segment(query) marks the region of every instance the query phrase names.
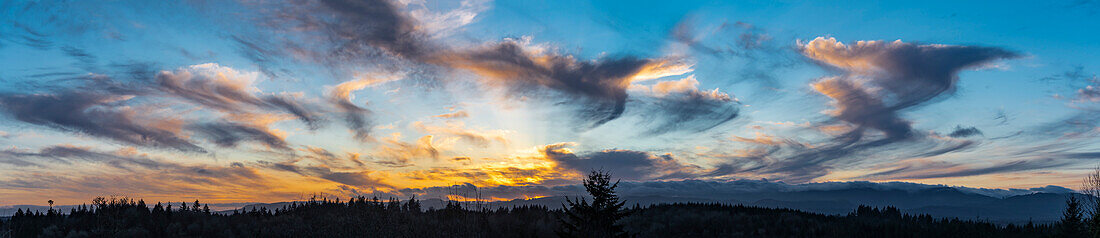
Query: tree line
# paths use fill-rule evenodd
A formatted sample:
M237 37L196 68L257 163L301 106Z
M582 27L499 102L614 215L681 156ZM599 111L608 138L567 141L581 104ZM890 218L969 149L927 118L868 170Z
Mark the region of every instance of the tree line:
M626 207L614 192L619 182L613 182L609 173L593 170L583 182L589 197L568 199L560 208L533 205L491 209L465 207L456 202L448 202L444 207L424 209L415 197L404 200L354 197L345 201L324 198L292 203L277 209L258 208L233 210L228 212L213 212L198 201L191 203L149 205L142 200L97 198L90 204L71 209L67 214L51 209L44 213L18 210L14 216L0 224L0 237L1097 237L1100 220L1095 212L1075 197L1070 197L1063 221L1053 224L1001 225L980 221L940 218L924 215L903 214L898 208L861 206L846 215L824 215L794 210L711 203L681 203Z

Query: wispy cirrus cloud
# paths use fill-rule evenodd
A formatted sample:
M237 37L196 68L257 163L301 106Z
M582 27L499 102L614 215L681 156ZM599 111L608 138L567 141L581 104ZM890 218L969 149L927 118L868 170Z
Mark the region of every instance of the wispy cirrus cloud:
M99 92L75 91L60 91L40 94L20 94L8 93L0 94L0 106L15 119L23 122L86 135L105 138L124 143L150 147L169 148L189 152L204 152L205 150L181 135L179 125L170 118L162 118L144 115L125 105L125 101L131 99L133 95L115 95Z
M577 117L582 124L579 129L586 129L598 126L620 117L626 108L627 94L626 90L634 77L651 64L661 64L662 60L653 60L630 57L607 58L594 61L578 61L572 56L558 54L529 46L526 42L515 40L507 40L494 43L435 57L432 61L452 67L471 71L488 79L487 84L500 86L517 95L535 95L544 90L563 94L565 103L580 105L577 109Z
M290 147L283 137L275 134L265 127L226 121L221 122L201 123L190 126L190 129L203 136L207 137L214 143L219 146L226 147L236 147L243 141L255 141L274 149L289 151Z
M457 111L455 112L442 114L433 116L433 117L437 118L452 119L456 119L469 117L469 115L466 111L462 110L461 111Z
M14 13L0 24L0 51L35 52L34 57L10 59L0 76L0 113L13 123L0 128L20 135L0 139L17 146L0 152L0 161L21 174L0 176L11 187L41 187L53 181L74 192L79 185L170 193L173 185L185 192L215 196L218 189L284 196L286 191L371 191L444 194L448 183L464 188L488 186L517 198L524 190L507 186L540 186L535 194L552 194L552 185L575 184L585 170L605 168L630 181L759 178L795 183L842 179L966 181L1012 174L1048 172L1083 164L1097 156L1092 141L1100 134L1097 80L1080 66L1050 78L1072 82L1055 98L1077 112L1061 120L1032 128L1007 128L1043 120L1015 109L1034 106L1006 104L999 109L999 125L932 105L943 102L985 107L990 100L962 101L990 94L976 88L955 99L961 76L981 79L991 74L966 74L966 70L1005 69L996 64L1024 54L998 47L885 41L842 42L826 37L796 42L794 28L775 22L697 21L703 17L686 16L678 23L665 19L639 32L617 26L621 38L553 30L555 21L528 29L523 20L500 25L502 15L488 1L468 0L441 3L416 0L295 0L291 1L191 2L154 4L134 14L128 2L89 2L66 4L50 1L0 4L0 10ZM127 145L166 157L135 155L107 148ZM1035 64L1013 69L1028 75L1048 64L1037 56ZM93 146L37 146L56 139L70 143L87 142ZM81 174L49 173L50 162ZM101 166L111 174L81 170L83 165ZM603 41L574 41L575 37L599 37ZM44 133L33 139L36 129L67 133ZM579 140L585 146L552 143ZM779 120L785 126L758 127ZM816 101L828 109L819 115ZM760 83L758 91L743 87Z
M911 130L910 123L897 116L899 111L922 104L943 94L949 94L955 90L959 71L980 66L998 60L1018 57L1017 53L998 48L975 46L923 45L898 41L891 42L879 41L859 41L851 45L846 45L833 38L819 38L800 44L803 55L825 66L842 70L842 75L823 79L813 84L815 90L833 99L837 108L831 115L838 119L865 128L871 128L885 133L889 138L900 139L908 137ZM871 88L877 93L871 95Z
M242 141L256 141L272 148L287 150L288 146L282 137L267 126L274 122L284 120L280 115L289 115L300 120L312 129L322 126L323 118L316 106L302 104L302 97L291 94L271 94L261 97L262 93L253 86L259 74L242 72L215 64L201 64L182 68L176 71L162 71L154 76L127 81L106 75L94 75L72 79L72 85L63 85L38 93L4 93L0 103L6 113L20 121L64 131L104 138L132 145L161 148L169 148L189 152L207 152L190 135L201 135L220 147L235 147ZM197 110L182 111L165 105L189 105L202 106ZM210 116L195 117L196 112L214 114L217 119L207 120ZM138 112L154 108L156 113Z
M0 155L3 155L0 162L20 166L36 166L43 167L55 165L58 163L65 164L73 164L73 162L88 162L109 164L110 166L122 169L127 169L131 166L138 166L148 169L157 169L170 165L163 162L154 160L146 156L135 154L136 149L130 148L125 148L115 152L104 152L94 151L89 147L81 147L70 145L56 145L42 148L37 152L17 149L9 149L0 151Z
M275 163L261 160L260 165L271 169L289 172L308 177L313 177L360 188L388 188L392 186L371 175L371 171L364 170L342 171L336 171L326 166L297 165L295 161Z
M910 163L883 171L862 176L856 179L869 179L867 178L892 180L915 179L952 178L1011 172L1031 171L1067 165L1067 161L1060 161L1050 158L1045 159L1029 160L1017 160L1001 162L983 166L965 165L954 163L938 161L934 162L914 162Z
M680 179L691 178L702 174L703 169L697 166L683 164L669 154L655 155L647 152L627 150L606 150L577 155L567 147L573 144L567 143L561 143L543 146L539 152L548 159L557 162L559 167L582 173L586 171L603 169L608 170L613 170L616 176L628 180Z
M819 37L808 42L799 42L801 54L827 68L835 70L840 75L824 77L811 84L813 90L829 98L834 109L825 112L833 119L816 126L829 132L827 140L821 142L799 143L790 140L786 143L758 144L762 148L728 155L735 161L719 164L715 174L751 174L770 176L792 182L805 182L827 175L833 166L854 165L866 163L863 158L868 155L889 153L898 158L937 156L970 148L976 144L972 141L938 138L934 134L919 132L913 129L912 122L902 117L904 110L924 104L943 95L949 95L956 87L959 71L978 67L998 60L1016 58L1018 54L999 48L972 46L926 45L900 42L860 41L848 46L832 38Z
M402 4L381 0L368 2L334 1L308 1L280 8L260 25L280 24L297 26L300 35L288 38L287 42L268 44L248 43L249 52L266 55L278 55L266 52L286 48L294 53L324 64L339 62L388 62L402 66L396 68L434 68L423 71L430 72L440 68L464 71L479 75L483 85L503 89L514 97L548 101L555 105L572 105L576 130L587 130L621 117L627 106L629 84L635 80L643 80L684 73L690 67L676 59L611 56L588 60L579 59L573 55L561 53L547 46L530 44L530 38L508 39L469 46L444 43L430 36L430 29L418 27L422 20L402 8ZM706 110L698 106L712 104L702 93L690 93L665 99L656 107L669 109L681 105ZM669 115L671 124L684 123L684 110ZM476 9L473 3L464 3L460 9ZM669 110L653 110L652 116L660 116ZM310 47L303 46L305 40L310 40ZM477 14L464 10L466 16ZM666 127L653 132L668 131ZM390 71L394 68L380 67Z
M740 103L737 98L716 89L709 91L705 91L698 89L699 82L694 75L690 75L680 80L656 82L652 87L642 86L634 86L648 92L650 97L641 97L637 100L643 103L640 117L647 121L650 127L645 134L652 135L657 135L677 131L693 133L705 131L735 119L740 115Z
M231 113L244 113L268 109L274 109L281 110L294 115L312 129L316 129L321 126L322 120L320 114L304 106L290 95L268 95L261 97L256 95L263 93L254 85L260 75L254 72L242 72L226 67L211 63L183 67L175 72L163 71L157 74L154 80L157 89L174 97L180 98L196 104Z
M397 76L383 76L381 77L366 77L350 81L344 82L332 87L328 95L330 102L334 104L337 110L342 113L347 127L354 132L354 137L362 141L366 141L370 140L370 131L373 126L373 122L369 118L371 112L367 109L359 106L352 102L353 97L352 93L374 85L401 79Z
M458 122L448 122L441 126L425 124L424 122L416 121L411 124L411 126L422 132L439 136L452 136L457 137L461 140L472 145L484 148L490 146L490 143L497 143L506 146L510 143L506 137L507 131L495 130L485 130L487 131L466 128L464 123Z
M276 190L285 189L283 182L259 169L239 162L234 162L223 166L174 162L142 153L134 148L122 148L116 151L103 151L88 147L65 145L45 146L36 151L26 150L8 150L0 151L0 161L9 161L15 159L30 161L46 169L29 169L13 172L11 176L0 179L0 185L10 188L17 188L34 191L48 191L53 197L87 199L89 189L108 194L143 195L147 199L157 199L168 200L188 196L202 196L213 200L226 199L258 199L265 195L291 199L297 194L290 192L281 192ZM72 171L58 172L57 168L75 165L97 169L82 172ZM96 164L109 166L104 168L94 167Z

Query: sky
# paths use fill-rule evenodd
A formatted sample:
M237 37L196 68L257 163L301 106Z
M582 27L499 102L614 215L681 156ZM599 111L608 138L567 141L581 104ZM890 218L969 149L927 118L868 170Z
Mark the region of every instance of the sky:
M50 198L61 204L78 204L99 196L124 196L166 201L198 199L209 202L277 202L321 196L415 196L461 200L476 199L456 188L485 188L484 199L501 200L561 195L556 186L576 185L588 170L606 170L626 182L653 184L700 184L751 181L797 185L859 181L916 183L1017 191L1049 186L1078 187L1082 178L1100 165L1100 59L1093 54L1100 51L1100 2L1088 0L1036 2L853 2L601 1L380 0L268 1L43 1L0 1L0 205L38 204Z

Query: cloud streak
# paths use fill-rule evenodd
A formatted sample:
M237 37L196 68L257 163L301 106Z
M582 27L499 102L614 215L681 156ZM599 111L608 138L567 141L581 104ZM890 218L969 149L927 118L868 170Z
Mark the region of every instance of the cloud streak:
M958 79L958 72L964 69L973 68L998 60L1017 58L1018 54L999 48L973 46L925 45L896 41L892 42L876 41L859 41L851 45L844 44L833 38L819 38L800 44L802 54L825 66L842 70L842 76L826 78L814 84L814 89L835 100L837 109L832 115L838 119L863 127L872 128L886 133L889 138L907 138L910 133L910 123L897 117L899 111L924 103L943 94L953 92ZM871 94L869 88L881 93Z
M568 149L569 143L560 143L544 146L540 152L548 159L556 162L563 168L582 173L592 170L609 170L614 173L616 177L635 181L661 179L681 179L695 177L703 170L697 166L682 164L670 154L654 155L647 152L626 150L607 150L578 155Z
M275 109L284 111L293 115L313 129L321 127L322 120L318 114L308 109L293 98L285 95L268 95L261 98L255 95L261 92L253 85L258 79L259 75L255 73L246 73L212 63L196 65L181 69L175 72L163 71L156 75L155 82L157 89L172 96L180 98L196 104L231 113L244 113L267 109Z
M716 89L709 91L704 91L697 89L699 82L692 75L677 81L664 81L654 84L651 89L642 87L651 91L652 97L637 99L647 104L641 108L643 118L651 125L645 134L656 135L677 131L683 131L692 133L706 131L730 121L738 117L740 112L739 103L737 99Z
M507 88L512 94L525 95L546 90L560 93L570 97L565 102L582 105L577 112L577 117L585 124L578 129L586 129L596 127L621 116L626 106L627 94L626 89L633 78L650 64L660 64L659 60L640 59L632 57L606 58L594 61L578 61L571 56L531 49L523 42L516 40L507 40L476 48L434 57L433 61L455 68L468 70L492 80L487 83Z
M256 141L270 148L286 151L290 150L287 142L280 136L276 135L265 128L253 125L248 125L225 121L226 122L215 122L192 125L190 129L194 130L199 134L207 137L214 143L219 146L226 147L237 147L243 141Z
M128 144L162 148L170 148L187 152L205 152L205 150L180 136L177 124L169 119L144 117L131 108L119 104L130 97L78 91L63 91L51 94L0 94L0 106L15 119L23 122L86 135L101 137Z
M329 101L334 104L338 111L343 114L344 120L348 128L354 132L354 137L362 141L366 141L370 140L370 131L373 126L373 122L369 118L371 111L367 109L354 104L351 100L353 99L352 93L374 85L400 79L395 76L381 77L377 78L369 77L341 83L333 87L329 93Z
M660 77L660 72L686 68L674 64L672 59L651 59L628 56L612 56L583 61L572 55L559 53L545 46L530 45L530 38L510 39L467 46L458 46L435 41L431 33L419 28L421 22L402 9L401 5L390 1L380 0L364 2L330 0L326 1L308 1L282 8L262 25L295 25L302 35L288 38L287 42L272 44L246 44L253 54L278 56L276 48L288 48L293 53L331 65L337 62L391 62L401 67L381 67L385 70L414 67L425 68L442 67L470 72L480 76L482 84L506 90L513 97L548 101L554 105L572 105L576 130L586 130L597 127L622 116L627 106L628 95L627 89L632 81ZM663 127L682 125L697 116L684 116L685 111L670 111L680 105L691 110L705 110L715 104L702 93L680 95L659 106L666 109L651 112L671 112L669 123ZM349 122L358 135L368 133L357 125L366 123L361 116L351 116ZM364 110L359 110L344 104L341 109L362 114ZM697 128L702 129L714 126L704 125Z

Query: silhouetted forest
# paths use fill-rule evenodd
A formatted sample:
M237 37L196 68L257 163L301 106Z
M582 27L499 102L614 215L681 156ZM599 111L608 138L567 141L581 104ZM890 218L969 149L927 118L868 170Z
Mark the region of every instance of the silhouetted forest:
M468 207L454 201L439 209L422 209L419 201L414 198L404 200L357 197L345 201L324 199L291 203L283 208L271 210L264 208L223 212L213 212L200 202L172 204L146 204L143 200L98 198L89 205L78 206L65 214L52 209L45 213L20 211L0 225L0 236L21 237L1092 237L1099 231L1084 216L1080 202L1071 196L1063 222L1053 224L999 225L985 222L950 219L936 219L927 215L907 215L892 207L878 208L863 206L846 215L823 215L791 210L719 204L666 204L643 207L624 207L614 191L616 185L605 172L593 172L583 183L591 196L569 201L560 208L525 206L492 209Z

